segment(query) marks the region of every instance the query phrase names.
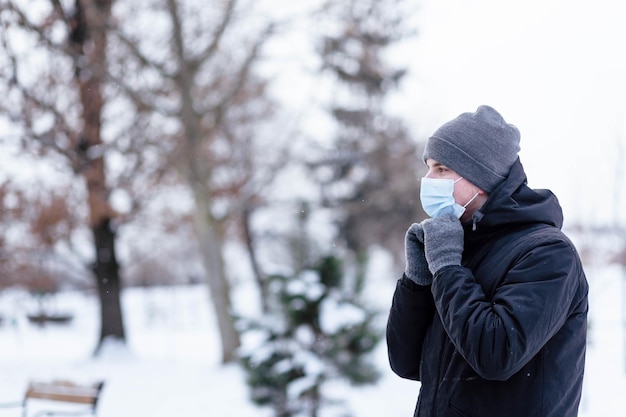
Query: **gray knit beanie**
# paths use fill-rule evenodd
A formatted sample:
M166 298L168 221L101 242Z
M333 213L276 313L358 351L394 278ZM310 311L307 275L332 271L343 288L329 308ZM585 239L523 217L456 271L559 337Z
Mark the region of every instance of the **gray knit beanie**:
M431 158L445 165L484 191L489 193L506 178L511 167L518 157L520 137L519 130L513 125L506 123L502 116L493 108L485 105L479 107L475 113L464 113L441 126L427 141L423 155L424 161Z

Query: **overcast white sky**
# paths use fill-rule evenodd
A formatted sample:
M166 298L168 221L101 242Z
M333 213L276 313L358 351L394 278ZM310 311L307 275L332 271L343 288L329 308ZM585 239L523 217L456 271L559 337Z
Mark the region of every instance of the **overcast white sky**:
M521 157L529 177L529 184L535 188L551 188L561 200L568 221L610 222L618 209L624 225L626 202L626 170L617 166L621 149L622 165L626 162L626 2L619 0L528 0L522 1L484 0L422 0L417 20L418 36L405 46L400 55L413 71L402 87L402 99L397 102L409 119L414 115L412 126L418 136L425 137L442 123L466 111L474 111L479 104L489 104L499 110L508 121L518 126L522 132Z
M626 15L626 0L419 0L415 24L419 33L395 53L400 64L411 70L392 105L406 120L418 139L424 139L441 124L463 112L474 111L479 104L488 104L499 110L508 121L518 126L522 134L521 155L532 188L551 188L560 199L568 222L610 223L618 216L626 226L626 162ZM329 90L316 78L309 87L303 87L301 80L283 72L279 77L282 90L300 98L303 108L310 107L312 101L329 94ZM284 54L300 55L295 60L301 60L306 40L295 35L280 44ZM303 113L302 123L310 122L316 130L324 129L315 118Z
M550 188L561 200L567 223L612 223L617 216L626 224L626 169L619 167L620 152L623 166L626 162L626 0L420 0L414 2L417 9L413 26L417 28L417 36L407 41L391 55L397 65L410 70L392 104L393 111L402 115L418 139L425 140L438 126L463 112L474 111L480 104L489 104L501 112L507 121L518 126L522 134L521 157L532 188ZM333 94L318 76L305 85L299 75L283 70L275 81L282 97L311 112L311 103ZM282 42L273 52L299 62L306 59L305 40L295 34ZM319 136L324 136L324 126L314 114L303 114L304 124L308 121ZM264 0L272 4L279 0Z

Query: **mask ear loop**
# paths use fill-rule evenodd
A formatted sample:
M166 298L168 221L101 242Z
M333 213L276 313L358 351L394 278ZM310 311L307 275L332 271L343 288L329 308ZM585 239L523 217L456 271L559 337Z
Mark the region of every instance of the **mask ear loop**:
M466 204L461 207L466 208L467 208L467 206L479 195L478 191ZM459 177L459 178L453 181L454 184L463 179L463 177Z
M478 191L466 204L461 207L465 208L479 195Z

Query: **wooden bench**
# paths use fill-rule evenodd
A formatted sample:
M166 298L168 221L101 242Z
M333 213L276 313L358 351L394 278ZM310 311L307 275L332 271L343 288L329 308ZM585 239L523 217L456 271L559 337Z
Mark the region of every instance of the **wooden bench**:
M34 381L30 382L27 388L22 401L18 402L4 404L0 404L0 407L22 407L22 417L28 417L28 406L32 400L43 400L76 405L84 405L84 407L61 410L38 410L33 416L53 416L58 415L71 416L75 416L87 414L96 415L96 408L101 391L104 385L104 381L100 381L87 385L74 383L70 381L57 380L50 382L38 382Z

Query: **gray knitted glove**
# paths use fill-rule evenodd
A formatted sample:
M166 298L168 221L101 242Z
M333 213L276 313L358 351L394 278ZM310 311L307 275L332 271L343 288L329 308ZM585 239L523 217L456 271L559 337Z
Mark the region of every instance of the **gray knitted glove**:
M423 229L425 253L429 268L433 275L445 266L454 265L461 265L464 241L464 232L461 224L458 218L454 216L443 216L424 220L421 224Z
M408 229L405 236L405 250L406 260L405 275L414 282L420 285L430 285L432 282L432 275L429 270L424 251L424 233L420 224L414 223Z

